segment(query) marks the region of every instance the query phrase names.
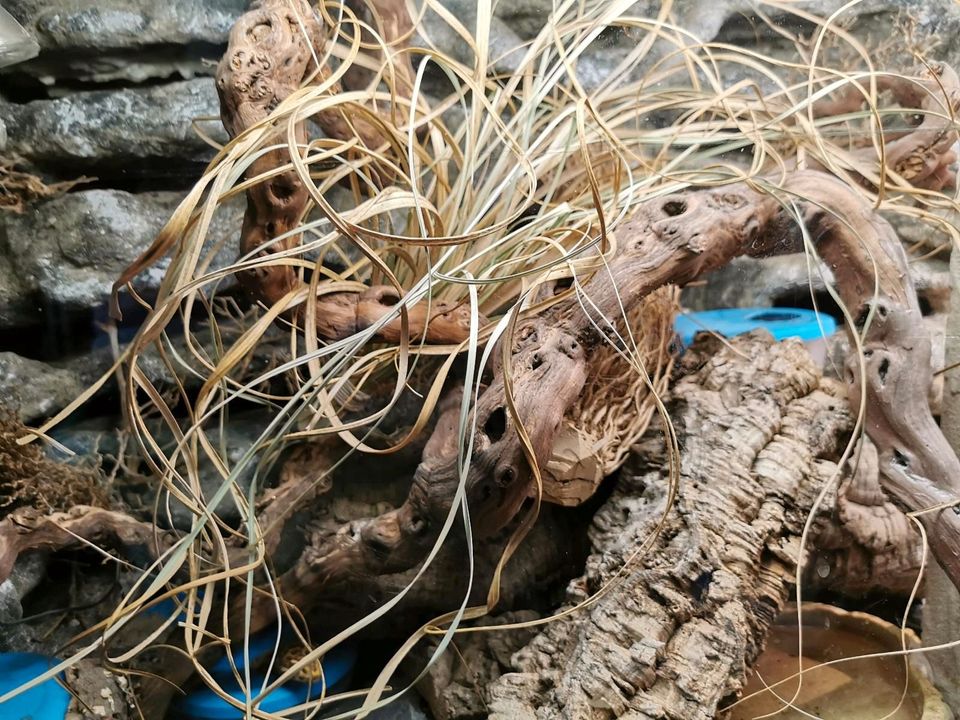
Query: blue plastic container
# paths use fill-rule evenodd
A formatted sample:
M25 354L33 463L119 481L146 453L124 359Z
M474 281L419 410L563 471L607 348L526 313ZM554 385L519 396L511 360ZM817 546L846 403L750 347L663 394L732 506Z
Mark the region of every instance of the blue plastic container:
M276 631L265 631L250 637L248 652L251 663L255 663L262 658L273 652L277 640ZM232 675L232 669L228 656L223 657L210 667L210 673L216 677L228 677ZM242 672L244 665L244 647L240 643L238 649L233 651L233 663Z
M809 343L829 337L836 331L836 322L832 316L805 309L775 307L721 309L690 313L678 316L675 322L675 329L685 347L691 344L696 332L711 331L730 338L762 327L770 332L777 341L795 337Z
M70 693L53 678L0 704L0 717L4 720L64 720L70 701ZM54 658L30 653L0 653L0 696L43 674L60 661Z
M177 717L190 718L197 720L238 720L244 718L244 712L224 700L211 689L205 688L191 693L176 704ZM256 706L266 712L279 712L301 704L307 700L306 694L298 687L288 684L274 690ZM220 684L230 695L241 703L245 702L245 694L233 679L227 680L221 679ZM254 694L264 681L264 675L256 675L251 677Z
M176 703L177 717L194 720L239 720L245 713L224 700L211 689L203 688L193 692ZM279 712L302 704L321 695L324 683L317 681L312 683L300 682L288 682L272 691L257 707L267 712ZM327 695L338 691L346 685L356 661L356 647L341 645L327 653L322 660ZM227 693L242 703L245 699L245 695L233 676L229 661L225 656L209 669ZM276 638L275 632L267 631L251 638L249 651L251 662L272 652ZM243 672L243 648L232 653L239 672ZM254 694L263 684L264 676L260 674L250 677ZM274 678L280 674L275 671Z

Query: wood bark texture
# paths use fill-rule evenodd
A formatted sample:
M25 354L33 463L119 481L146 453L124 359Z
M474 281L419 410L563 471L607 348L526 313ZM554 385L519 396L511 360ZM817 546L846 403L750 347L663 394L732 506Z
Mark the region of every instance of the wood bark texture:
M552 623L511 661L513 672L504 674L489 690L490 717L499 720L567 719L710 720L741 687L750 664L762 648L767 629L787 600L793 581L803 525L820 490L839 473L837 462L854 423L840 384L823 379L799 341L774 342L762 331L735 339L714 355L715 343L692 347L685 360L694 370L672 388L670 406L683 458L674 506L668 508L669 484L663 434L648 438L622 471L613 495L596 515L589 535L593 549L584 576L571 584L568 597L573 604L611 584L594 604L568 618ZM621 573L624 562L655 533L657 537L647 550Z
M592 354L604 343L618 342L605 319L636 305L663 285L687 283L739 256L814 251L832 269L862 355L852 353L847 363L846 396L855 412L864 407L863 428L876 448L877 477L882 490L897 507L917 514L926 528L932 551L953 584L960 585L960 464L929 411L930 347L902 248L891 226L846 182L824 172L796 170L780 177L672 194L638 205L631 219L616 228L606 271L584 283L594 311L570 295L539 315L520 318L490 381L473 407L476 429L466 487L475 534L492 539L509 528L533 490L531 463L547 467L563 422L585 391ZM803 478L827 471L848 416L830 385L820 381L798 346L789 352L757 348L749 371L723 353L681 383L674 395L687 446L684 489L664 533L641 567L620 582L638 593L625 618L644 618L643 623L623 625L602 599L575 633L550 629L516 662L522 673L495 686L499 717L534 717L528 690L550 682L552 708L575 717L698 717L736 690L743 666L762 644L763 631L782 602L796 548L777 540L795 535L807 497ZM302 553L278 579L283 600L304 613L333 605L354 606L357 586L385 588L424 561L450 511L459 479L458 440L450 414L441 417L425 447L408 494L398 508L310 534ZM240 250L264 261L240 273L240 280L262 304L291 303L284 319L301 325L310 314L322 339L344 338L381 320L401 298L401 287L377 286L360 293L323 294L306 302L310 284L277 254L299 246L298 224L311 205L310 190L292 167L288 147L265 153L249 168L249 178L274 173L249 189ZM217 75L224 125L233 137L260 127L283 100L328 69L313 64L322 55L323 31L306 0L262 0L236 24ZM960 110L960 82L950 67L933 64L921 76L916 97L900 98L932 113L918 128L894 139L895 172L923 187L942 184L957 135L948 119ZM627 529L607 509L598 517L594 543L605 551L587 570L584 592L608 580L628 550L647 534L664 501L661 466L625 476L614 503L632 524ZM421 303L407 309L410 337L457 343L467 335L467 311L459 306ZM63 547L74 541L56 524L40 524L27 534L8 524L0 535L0 580L19 551L35 546ZM339 110L321 114L315 119L330 137L354 138L368 147L389 148L384 128ZM306 488L310 502L326 490L307 477L291 477L263 510L275 532ZM119 531L130 531L137 546L144 529L92 510L88 524L73 516L81 536L114 543ZM573 652L588 670L560 669L549 675L550 662ZM272 596L254 614L254 630L273 622ZM396 343L402 335L399 317L381 328L378 339ZM266 125L268 143L285 140L285 129ZM398 16L384 24L384 33L406 32ZM166 674L173 684L189 676L190 666ZM295 126L296 147L307 143L305 123ZM703 667L702 648L710 648L710 668ZM160 715L166 701L147 703ZM768 497L766 483L785 490ZM731 467L742 471L721 484Z
M805 580L808 587L821 591L828 591L860 599L872 593L908 597L920 576L923 553L923 541L915 525L883 492L879 479L879 463L876 448L868 438L864 438L847 467L844 479L838 489L830 488L815 526L814 554L805 565Z
M216 73L223 125L233 138L268 118L271 111L313 77L327 78L329 69L316 67L315 57L322 57L325 42L320 24L307 0L262 0L236 22L230 34L229 45ZM300 246L301 233L285 235L296 228L310 207L310 193L297 171L291 167L290 148L283 147L264 154L253 162L246 176L255 177L287 166L289 168L249 188L240 244L241 257L261 258L265 261L237 273L239 280L258 301L270 307L299 289L305 297L285 313L285 319L302 326L307 314L306 296L309 286L295 267L276 255ZM315 301L316 334L329 341L345 338L369 327L393 311L401 296L400 287L374 286L361 293L343 292L319 294ZM446 302L420 303L407 310L409 339L426 338L429 342L456 343L468 337L469 311L464 307ZM328 137L343 139L356 138L368 148L377 149L386 143L386 136L359 112L350 116L343 110L332 109L319 112L314 118ZM385 33L406 33L411 27L404 3L375 2L376 8L389 14L385 21ZM378 339L398 343L403 332L399 316L377 331ZM307 144L306 120L296 124L296 141L299 148ZM286 143L285 125L271 133L267 141ZM340 92L335 84L331 92Z
M8 578L19 555L24 552L34 550L53 552L94 547L115 551L124 559L142 566L157 557L161 551L169 547L172 540L171 534L158 529L154 524L138 520L124 513L86 506L76 506L66 512L44 515L32 510L17 511L0 521L0 583Z
M960 486L960 462L947 444L928 407L930 338L923 332L919 308L902 249L891 227L844 182L820 172L799 172L787 177L784 192L796 205L821 257L835 272L841 297L855 319L855 332L863 337L864 363L852 355L847 366L848 397L856 409L865 393L865 431L878 448L878 468L883 489L900 508L921 513L935 555L955 583L960 583L960 518L954 510ZM588 316L575 298L521 324L513 340L512 367L515 416L506 409L502 371L498 372L477 403L473 461L467 478L467 492L477 534L495 531L511 520L530 491L530 468L517 426L521 421L539 465L548 463L560 422L584 386L588 353L602 341L602 318ZM629 307L663 284L687 282L741 254L765 255L802 250L802 237L785 206L786 200L742 184L719 189L676 194L642 206L618 234L618 252L610 262L610 274L587 283L585 291L600 310L614 316L621 301ZM309 551L289 597L301 597L340 574L361 567L374 574L397 572L416 564L425 555L449 509L456 484L457 449L441 422L428 445L406 502L399 509L373 519L347 542Z
M604 317L616 317L621 306L633 307L662 285L686 283L744 253L758 256L804 250L804 241L795 221L800 219L814 248L835 272L840 296L852 314L864 351L864 362L853 356L848 364L848 392L853 408L866 403L865 430L877 446L879 474L884 489L899 506L922 514L934 552L953 581L960 584L960 516L953 510L960 488L960 463L945 441L928 408L930 338L924 336L917 299L908 274L905 255L893 231L866 200L839 179L818 171L795 171L768 189L752 183L676 194L639 205L633 219L617 229L616 249L609 261L609 274L599 273L584 289L598 311L588 314L577 298L569 298L539 316L521 319L508 347L512 377L512 409L507 408L505 374L500 367L474 407L477 428L466 490L477 535L494 534L511 522L531 490L531 461L544 468L549 462L562 422L585 388L589 354L608 338ZM428 443L404 505L307 548L298 564L280 580L288 600L310 607L321 589L342 586L345 578L400 573L418 565L434 542L448 512L458 483L458 446L452 424L441 419ZM912 132L895 138L896 169L913 168L918 183L938 176L958 135L944 119L960 108L960 82L949 66L933 65L899 99L935 113ZM247 127L256 117L240 111L252 82L230 82L232 69L249 54L251 38L270 37L278 23L259 19L258 10L236 28L219 77L227 128ZM298 52L301 77L310 68L307 54ZM304 42L287 34L277 47ZM277 55L278 49L267 43L262 52ZM271 103L260 103L257 112L267 112ZM266 62L262 80L274 64Z

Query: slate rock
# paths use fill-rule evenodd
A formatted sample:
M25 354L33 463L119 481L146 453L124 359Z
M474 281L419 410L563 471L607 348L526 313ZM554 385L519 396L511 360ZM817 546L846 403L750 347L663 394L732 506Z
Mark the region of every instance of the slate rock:
M0 621L4 630L0 634L0 652L21 652L32 650L33 634L28 626L19 622L23 617L22 599L31 591L39 585L45 574L47 564L45 554L40 552L29 552L19 557L12 570L10 577L0 584Z
M47 303L63 309L99 307L108 299L112 285L127 266L149 247L183 198L183 194L172 192L154 192L134 194L116 190L91 190L71 193L34 206L21 216L12 216L7 219L7 242L10 253L9 260L20 283ZM223 205L216 213L207 238L208 245L227 237L222 251L216 257L212 268L222 267L236 259L244 205L241 198ZM158 288L170 258L165 259L143 274L134 282L139 291L153 291ZM227 278L220 286L225 288L233 279ZM0 320L4 316L0 306Z
M29 289L22 281L12 261L12 255L7 238L4 218L0 216L0 327L10 327L28 324L30 318L36 315L38 310L30 295Z
M456 31L434 11L427 11L423 17L423 22L412 42L416 46L428 46L425 36L439 49L469 67L473 65L474 54L470 47ZM491 20L489 57L494 63L494 68L497 72L508 73L515 71L524 52L522 47L523 41L513 30L510 25L499 17L493 16ZM445 0L444 5L470 33L475 31L477 16L477 4L468 0Z
M4 403L18 408L20 418L26 423L52 415L67 405L83 391L84 387L77 375L68 369L55 367L49 364L17 355L11 352L0 352L0 395Z
M27 628L19 622L23 615L22 605L16 589L10 581L7 580L0 584L0 621L3 625L5 631L0 634L0 652L21 652L27 649L32 637Z
M165 78L175 74L185 77L213 72L211 62L218 60L225 46L230 27L247 8L248 0L103 0L93 3L88 0L8 0L4 4L41 46L41 55L34 60L17 66L15 72L44 78L51 82L58 78L75 78L87 81L104 81L120 79L139 82L151 78Z
M213 156L213 150L193 129L192 120L210 116L214 119L201 125L217 141L225 141L226 137L219 120L219 102L212 78L200 78L149 87L79 92L51 100L41 99L24 104L0 103L0 113L4 118L8 135L7 152L24 158L61 176L86 172L96 175L101 167L121 168L131 175L165 173L182 176L183 167L191 167L198 175L203 164ZM138 160L164 158L164 166L138 167ZM195 177L190 177L185 184L190 185Z
M120 447L117 429L120 422L118 418L99 417L75 421L69 420L51 431L51 438L80 457L96 461L100 455L114 455ZM222 440L215 426L207 429L207 436L215 448L224 448L224 459L228 468L234 468L250 448L256 443L271 417L263 412L232 412L229 417ZM134 510L152 516L158 485L152 480L146 484L138 486L132 483L123 483L124 498ZM171 526L189 531L193 517L186 506L171 496L169 503L162 502L157 522L164 527ZM224 480L210 460L204 456L199 462L198 471L201 490L207 503L214 496ZM168 428L155 420L147 420L151 434L165 451L172 452L175 442ZM240 512L228 494L215 509L219 517L230 525L239 522ZM257 466L258 458L256 454L238 475L237 483L244 496L248 491ZM50 458L62 461L69 457L52 445L46 452ZM171 512L168 518L166 511L168 506Z

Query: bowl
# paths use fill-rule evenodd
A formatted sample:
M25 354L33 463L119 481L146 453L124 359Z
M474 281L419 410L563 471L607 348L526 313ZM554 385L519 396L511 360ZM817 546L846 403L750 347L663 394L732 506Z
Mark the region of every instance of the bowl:
M779 616L768 637L767 647L755 664L741 697L747 699L732 707L729 720L747 720L773 713L776 720L798 720L812 716L830 720L949 720L954 717L928 678L928 668L921 655L901 656L855 659L829 665L823 663L844 658L901 650L901 629L872 615L814 603L805 603L803 613L803 658L797 657L797 608L790 608ZM785 703L764 686L774 684L797 673L801 665L805 669L794 708L784 708ZM781 698L792 699L797 689L797 677L775 686L774 690ZM907 647L919 647L920 641L912 631L907 630Z

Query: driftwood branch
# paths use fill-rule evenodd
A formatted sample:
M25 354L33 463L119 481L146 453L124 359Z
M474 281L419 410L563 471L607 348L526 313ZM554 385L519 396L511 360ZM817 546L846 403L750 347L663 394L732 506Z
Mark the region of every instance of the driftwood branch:
M606 339L605 317L616 317L621 306L634 306L662 285L686 283L742 254L758 256L804 250L793 214L797 213L822 259L834 269L841 297L857 321L853 332L863 335L865 364L852 357L847 371L851 405L867 407L865 430L877 446L882 486L902 508L923 514L934 552L954 581L960 583L960 517L952 510L960 484L960 463L944 440L926 404L930 339L918 336L920 313L902 249L891 227L850 187L823 172L797 171L769 191L747 184L677 194L646 203L618 231L617 253L609 262L609 274L599 274L584 290L598 310L593 316L572 298L538 317L522 319L510 347L515 414L506 408L503 370L498 371L474 408L477 429L467 487L475 528L480 537L498 531L511 521L531 491L531 473L518 425L522 423L535 463L546 467L562 420L581 393L587 374L588 354ZM364 523L360 530L310 548L281 581L288 598L310 604L318 587L334 587L358 573L380 575L401 572L417 565L426 554L449 511L457 481L457 448L451 424L441 421L426 448L408 498L401 507ZM270 55L279 47L305 42L303 36L291 37L293 21L278 24L288 34L273 38L278 23L261 20L254 14L276 6L269 0L234 32L219 77L226 126L234 133L260 118L240 110L253 83L231 81L231 69L249 54L251 38ZM896 171L922 184L939 174L958 135L949 124L934 116L913 132L893 140ZM951 116L960 104L960 83L950 67L939 65L929 68L917 83L892 86L901 103ZM244 241L251 250L271 234L265 219L278 209L267 182L252 190ZM280 265L271 269L285 274L283 283L260 279L251 286L267 300L287 291L294 276ZM290 77L300 82L311 66L307 53L299 51ZM279 101L292 85L288 81L272 94ZM268 80L271 63L260 73ZM261 101L261 114L271 106Z
M171 542L170 534L159 530L154 524L137 520L123 513L86 506L76 506L69 511L50 515L40 515L36 512L26 510L13 513L0 521L0 583L8 578L19 555L27 551L38 550L52 552L83 549L92 547L116 551L122 559L144 566L157 557Z
M867 411L865 429L878 448L880 475L884 489L901 508L922 514L935 555L955 582L960 582L960 517L953 510L960 487L960 463L945 441L927 406L930 341L923 334L916 297L907 270L904 253L892 229L860 196L838 179L816 171L790 175L781 198L744 185L674 195L640 207L633 220L620 229L619 254L610 261L610 274L587 284L585 291L603 314L615 315L620 302L631 305L665 283L685 283L741 254L764 255L802 250L802 238L785 204L794 201L822 259L833 268L842 298L856 320L855 332L864 334L865 368L852 356L848 368L848 389L852 406L858 408L863 394ZM502 375L498 374L476 405L477 428L467 490L479 535L497 529L511 519L530 490L530 472L515 422L522 421L539 464L547 463L558 425L584 385L586 354L601 341L602 318L588 316L574 299L522 324L514 339L512 360L517 418L512 417L505 406ZM359 566L374 574L401 571L422 559L448 511L455 485L456 446L439 438L430 441L438 453L424 457L405 505L368 523L351 544L311 550L304 566L298 568L295 595ZM925 512L943 503L944 509Z
M880 484L878 455L875 446L867 438L863 438L850 463L850 471L835 494L831 493L825 499L823 511L817 519L814 557L805 566L805 579L808 587L835 592L854 598L861 598L871 593L909 595L920 575L923 551L922 539L910 519L890 501Z
M564 300L539 316L522 318L506 348L512 375L512 410L506 406L504 369L499 366L473 409L477 427L466 487L476 534L495 544L532 492L531 469L519 427L521 423L534 462L546 467L563 421L584 390L591 355L603 342L618 342L604 319L638 303L663 285L687 283L741 255L762 256L803 250L805 237L836 276L838 291L856 323L851 330L864 349L863 358L853 353L847 363L846 392L853 409L866 408L863 429L876 447L877 475L883 491L900 508L920 515L936 558L953 582L960 587L960 462L945 441L925 402L930 382L930 348L902 249L892 229L861 196L839 179L819 171L797 171L764 188L761 181L672 194L639 205L631 220L617 228L617 249L607 268L582 288L596 310L587 312L576 298ZM442 416L426 445L406 501L393 511L312 534L300 558L278 580L283 598L303 612L354 602L356 586L385 590L423 561L449 512L458 482L458 446L455 423ZM677 676L694 671L684 654L713 639L726 654L718 672L728 673L753 654L789 583L789 572L774 573L751 591L743 587L748 574L724 576L703 536L692 539L700 556L679 557L677 547L663 546L659 554L687 564L685 575L667 575L651 610L661 622L661 632L642 636L673 640L676 652L662 669ZM225 128L235 137L268 120L270 113L305 82L327 77L328 69L314 66L324 44L320 25L305 0L263 0L236 24L217 76ZM302 238L294 231L310 207L310 193L297 172L287 168L250 188L241 241L242 255L259 255L265 262L240 273L240 281L261 302L269 306L310 287L294 267L271 255L296 248ZM606 704L608 713L619 713L643 689L644 712L655 717L673 691L649 672L662 647L654 643L598 648L605 673L588 687L561 673L553 681L562 705L585 694ZM363 293L320 294L289 309L284 319L301 325L306 320L306 302L314 303L319 337L344 338L381 320L401 298L397 287L371 287ZM793 442L818 456L832 454L840 420L816 389L815 377L800 373L774 397L772 407L792 422ZM896 172L922 186L936 187L942 180L956 133L939 120L895 140ZM0 528L0 578L24 548L68 546L77 539L55 521L23 529L7 520ZM466 309L435 303L429 317L424 303L407 309L411 337L440 342L458 342L467 335ZM136 549L154 536L126 519L78 509L70 529L79 537ZM947 66L935 66L922 83L926 89L918 104L948 117L960 107L957 76ZM291 477L261 509L261 519L278 529L292 502L325 492L313 476ZM355 137L370 148L388 148L389 140L371 124L333 109L315 118L330 137ZM738 645L730 646L707 624L695 622L694 604L708 601L750 630ZM759 547L751 532L757 509L724 548L750 567L747 550ZM782 499L771 522L774 532L796 533L789 512L801 513L806 498ZM734 673L729 681L704 677L696 696L709 706L737 688ZM256 177L290 166L288 147L262 155L247 174ZM766 603L771 617L745 618L738 592ZM655 509L657 470L634 488ZM708 519L690 517L677 519L679 531L708 528ZM399 340L399 317L380 331L379 340ZM789 568L791 557L786 547L780 555L773 553L769 567ZM274 621L266 606L254 614L255 629ZM166 677L175 684L191 673L191 662ZM815 421L829 424L828 431L814 437L806 425ZM296 126L297 147L307 144L306 127ZM747 509L724 506L724 522ZM797 476L777 480L799 492ZM771 472L784 469L771 450ZM683 472L693 475L703 470L690 461ZM703 413L719 411L685 398ZM701 421L690 415L683 420L691 430ZM271 142L285 138L285 132L274 128ZM161 714L165 701L147 704ZM495 696L506 703L518 693ZM608 570L592 570L599 580ZM737 396L736 384L724 391Z
M956 140L949 106L942 102L944 90L949 95L953 88L951 71L943 66L935 65L918 68L914 78L890 74L878 74L874 80L878 92L889 91L893 99L904 111L918 110L919 123L913 127L884 131L883 167L878 169L877 175L893 172L897 179L915 187L937 191L956 183L954 144ZM865 88L849 87L839 98L819 101L813 105L813 114L817 117L830 117L859 111L866 101ZM869 167L877 159L877 149L872 146L870 136L861 139L853 138L854 145L863 145L851 151L851 158L859 161ZM815 161L809 166L814 169L827 169ZM942 86L939 80L946 70ZM913 118L905 116L907 123Z
M307 0L263 0L233 25L227 50L216 72L222 121L232 138L265 120L281 102L314 76L328 77L328 68L316 68L315 57L322 56L324 41L321 26ZM249 188L240 244L241 257L266 258L265 262L238 272L239 281L260 302L270 307L293 291L310 288L293 265L269 257L300 246L302 235L298 233L276 240L297 228L310 206L310 193L295 169L286 170ZM401 295L397 288L377 285L360 294L343 292L321 294L314 300L317 336L330 340L346 338L393 313ZM447 302L420 303L407 310L410 338L442 343L460 342L468 335L469 309ZM360 115L348 117L342 109L329 109L313 117L328 136L340 139L357 138L370 149L378 149L386 142L383 134ZM291 164L288 147L266 153L253 162L247 174L251 178ZM400 341L402 319L398 316L378 332L378 339L390 342ZM399 23L400 12L390 2L376 5L393 8L387 27L401 33L410 25ZM286 313L286 319L302 325L308 308L305 300ZM296 124L297 147L303 147L307 140L305 121ZM274 132L273 141L285 142L285 127ZM330 92L340 91L335 84Z

